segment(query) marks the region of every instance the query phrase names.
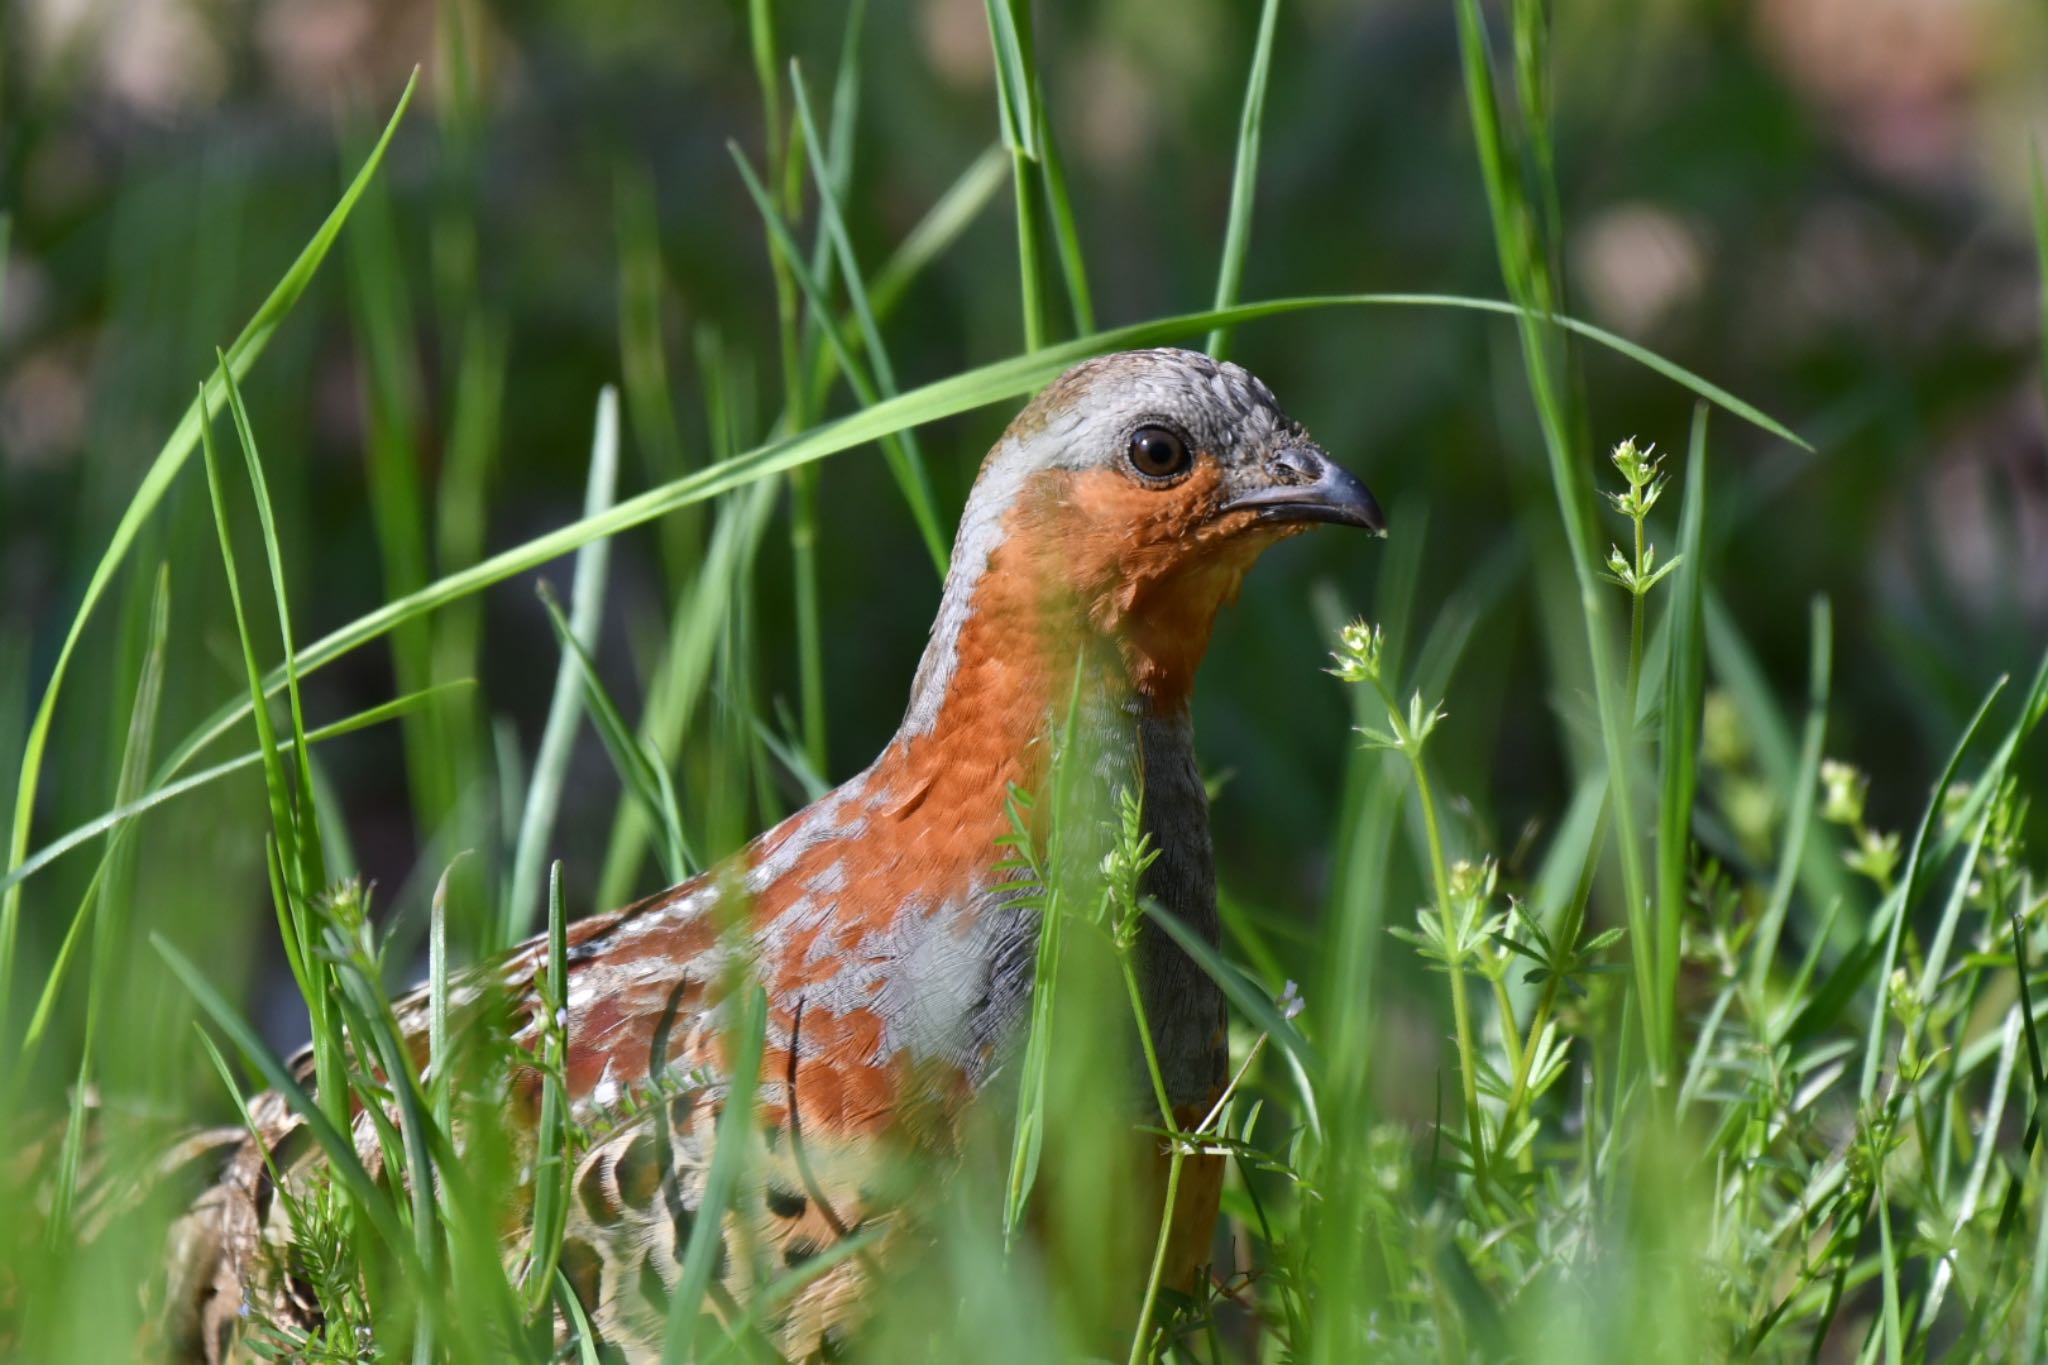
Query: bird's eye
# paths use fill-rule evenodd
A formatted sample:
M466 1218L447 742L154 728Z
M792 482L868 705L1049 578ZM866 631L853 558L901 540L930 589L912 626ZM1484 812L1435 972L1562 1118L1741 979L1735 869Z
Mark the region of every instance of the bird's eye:
M1147 425L1139 427L1132 435L1128 451L1129 462L1140 474L1153 479L1169 478L1185 472L1192 462L1185 440L1180 434L1164 426Z

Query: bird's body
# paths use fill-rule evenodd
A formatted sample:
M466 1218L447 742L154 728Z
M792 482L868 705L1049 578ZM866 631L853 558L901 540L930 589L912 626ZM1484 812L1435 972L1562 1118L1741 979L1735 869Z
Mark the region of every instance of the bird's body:
M575 1117L617 1120L576 1162L561 1267L602 1338L632 1359L655 1355L699 1204L726 1093L734 981L751 978L765 988L769 1013L756 1103L766 1143L726 1216L712 1303L744 1304L756 1266L781 1274L862 1229L881 1231L869 1252L841 1261L779 1309L778 1347L797 1358L829 1347L858 1321L865 1280L902 1218L882 1171L895 1154L944 1154L958 1141L967 1109L1011 1058L1031 996L1039 923L1000 844L1012 831L1011 792L1043 790L1058 725L1079 731L1102 791L1136 791L1156 858L1143 890L1211 944L1218 936L1207 802L1186 705L1214 615L1266 544L1317 519L1378 527L1368 494L1322 456L1246 372L1185 351L1110 355L1072 370L1023 411L988 458L965 512L939 611L901 729L868 768L756 839L729 863L624 910L570 927L565 1078ZM233 1354L243 1311L290 1312L275 1266L289 1229L271 1189L276 1155L307 1148L286 1105L267 1095L255 1107L256 1128L177 1230L171 1309L187 1346L209 1360ZM1169 1100L1191 1123L1221 1091L1228 1063L1223 999L1212 981L1159 930L1147 926L1136 947L1141 994ZM515 1042L539 1047L545 940L533 941L458 985L454 1008L509 1004ZM1203 1263L1221 1175L1198 1158L1178 1202L1169 1277L1184 1284ZM408 1033L426 1034L425 1002L415 998L400 1010ZM538 1080L513 1086L512 1114L531 1116ZM1132 1086L1134 1123L1150 1091Z

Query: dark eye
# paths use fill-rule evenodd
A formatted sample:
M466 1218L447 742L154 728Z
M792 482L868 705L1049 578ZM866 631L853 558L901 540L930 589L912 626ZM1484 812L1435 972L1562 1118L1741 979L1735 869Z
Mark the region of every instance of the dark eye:
M1171 477L1185 472L1192 461L1186 443L1180 434L1164 426L1146 425L1137 429L1131 437L1128 454L1132 466L1142 475L1155 479Z

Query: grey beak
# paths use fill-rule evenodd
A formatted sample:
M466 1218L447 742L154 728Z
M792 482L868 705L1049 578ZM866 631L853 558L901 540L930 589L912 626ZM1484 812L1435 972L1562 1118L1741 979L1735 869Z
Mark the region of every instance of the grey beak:
M1265 472L1271 482L1231 497L1223 510L1255 510L1263 523L1326 523L1358 527L1383 538L1387 528L1381 508L1366 486L1351 473L1312 448L1289 447L1269 458Z

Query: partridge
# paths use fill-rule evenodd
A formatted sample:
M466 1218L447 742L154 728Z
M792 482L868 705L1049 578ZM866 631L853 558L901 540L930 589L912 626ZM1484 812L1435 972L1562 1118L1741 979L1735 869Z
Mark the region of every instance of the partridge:
M578 1119L617 1119L576 1159L560 1266L599 1338L627 1360L655 1358L713 1151L730 1063L728 969L743 954L768 998L766 1045L756 1097L763 1149L726 1214L710 1304L743 1309L761 1263L781 1272L896 1214L859 1159L876 1148L944 1149L978 1095L1011 1063L1031 995L1039 923L1001 842L1012 833L1012 792L1041 790L1055 725L1079 723L1095 743L1094 768L1109 789L1134 788L1156 857L1142 891L1212 945L1219 933L1206 796L1193 748L1189 696L1217 614L1263 549L1318 522L1384 531L1378 505L1243 368L1186 350L1158 349L1107 355L1075 366L1025 406L988 455L966 503L938 611L899 730L869 767L755 839L729 863L629 907L570 926L566 1002L567 1094ZM174 1227L168 1329L190 1359L234 1358L249 1318L318 1311L292 1295L276 1183L315 1158L297 1118L276 1095L263 1095L215 1181ZM1225 1005L1217 985L1156 926L1144 925L1135 949L1141 993L1168 1099L1191 1125L1227 1082ZM858 1325L873 1269L891 1253L887 1240L836 1264L777 1309L777 1349L795 1359L829 1350ZM537 985L548 953L542 938L458 982L456 1009L495 991L521 1047L536 1048L545 1026ZM1166 1282L1183 1287L1203 1271L1222 1178L1215 1158L1194 1158L1174 1209ZM1149 1087L1133 1093L1132 1124L1158 1120ZM425 1002L401 1002L401 1023L424 1038Z

